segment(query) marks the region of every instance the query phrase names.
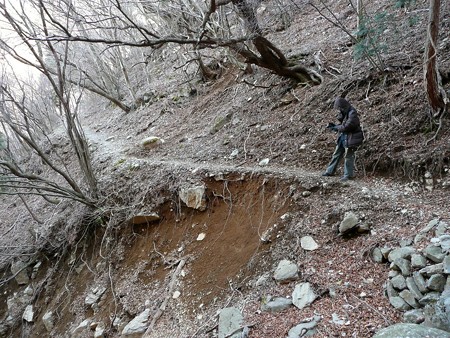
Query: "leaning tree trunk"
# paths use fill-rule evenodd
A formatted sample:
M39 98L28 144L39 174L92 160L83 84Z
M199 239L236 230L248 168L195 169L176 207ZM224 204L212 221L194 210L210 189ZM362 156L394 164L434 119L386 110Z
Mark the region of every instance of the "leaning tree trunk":
M430 0L429 21L427 31L427 39L425 48L424 79L425 87L428 101L433 112L433 117L439 117L445 110L447 102L445 91L442 86L441 80L438 69L437 58L437 43L439 31L440 0Z
M264 37L260 27L253 7L245 0L231 0L237 8L241 16L245 23L247 31L253 36L252 41L259 55L248 48L243 44L235 46L234 50L246 59L246 62L268 69L281 76L287 77L303 83L318 84L322 83L322 77L315 71L298 64L290 64L282 52L277 47Z

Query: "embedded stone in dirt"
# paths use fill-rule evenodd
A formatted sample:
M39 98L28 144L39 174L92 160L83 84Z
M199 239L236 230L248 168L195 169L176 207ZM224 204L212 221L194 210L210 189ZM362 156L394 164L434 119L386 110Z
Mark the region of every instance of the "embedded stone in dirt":
M345 233L350 230L354 228L358 224L359 220L356 215L352 212L347 212L346 214L345 212L344 218L342 221L339 226L339 233L341 234Z
M311 304L317 297L317 296L311 286L310 283L301 283L296 285L292 295L292 300L294 305L300 309L302 309L307 306Z
M138 214L134 216L132 216L128 223L131 223L135 225L146 224L160 220L160 216L157 213L153 212L152 213L144 214Z
M197 186L185 187L181 187L179 193L180 198L186 205L188 207L202 211L206 209L206 201L204 196L206 188L204 185L199 185Z
M401 324L396 324L383 329L376 334L373 338L402 338L406 337L413 338L421 338L425 337L432 338L450 338L450 333L441 330L420 325L416 324L412 324L400 323Z
M220 311L219 318L219 323L218 325L219 329L218 338L236 338L241 337L242 324L244 319L242 314L237 308L231 307L229 308L225 308Z
M301 238L301 246L304 250L311 251L315 250L319 248L319 246L315 240L310 236L305 236Z
M274 279L278 282L282 283L292 281L298 279L298 268L297 264L292 262L288 260L284 260L280 261L274 273Z

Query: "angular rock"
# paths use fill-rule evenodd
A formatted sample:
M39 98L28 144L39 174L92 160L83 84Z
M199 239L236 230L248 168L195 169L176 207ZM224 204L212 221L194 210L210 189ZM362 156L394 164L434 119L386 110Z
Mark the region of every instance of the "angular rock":
M310 283L300 283L296 285L292 294L292 301L295 306L300 309L302 309L307 306L311 304L317 297L317 296L311 286Z
M226 338L224 337L236 338L241 337L242 325L244 318L241 312L237 308L232 307L228 308L221 309L219 316L218 333L218 338Z
M408 305L404 299L399 296L395 296L397 297L390 297L389 300L390 304L395 308L399 310L404 310L402 311L408 310L411 308L410 305Z
M442 235L439 237L440 241L441 247L444 252L449 253L450 251L450 235Z
M434 291L441 292L443 291L447 280L442 274L434 274L428 279L427 284L427 288Z
M304 250L311 251L315 250L319 248L319 246L315 240L310 236L305 236L301 238L301 246Z
M81 336L85 330L87 330L91 322L91 320L89 319L85 319L87 320L82 321L72 332L71 338L76 338Z
M399 296L398 295L398 293L394 288L391 282L389 280L386 285L386 294L388 298L395 297Z
M407 304L414 308L418 308L419 306L419 304L412 293L408 290L404 290L400 292L399 295Z
M380 248L376 247L372 252L372 258L374 262L378 263L382 263L384 260L384 258L382 252Z
M416 284L413 277L407 277L406 280L406 285L409 290L413 295L416 300L420 300L423 296L423 295Z
M427 287L426 286L426 281L422 275L418 272L414 272L413 274L413 278L416 285L420 292L424 293L428 291Z
M16 275L15 278L16 282L20 285L24 285L28 284L30 280L28 276L27 269L27 263L19 260L14 262L11 265L11 274Z
M404 277L409 276L411 273L411 264L409 260L402 258L396 258L393 262L395 265L401 272Z
M274 279L278 282L283 283L295 280L297 280L299 276L298 275L298 268L297 264L292 262L288 260L284 260L280 261L274 273Z
M425 316L423 310L419 309L412 309L414 310L410 310L404 313L403 318L404 322L410 323L419 324L425 321Z
M438 225L439 221L439 219L434 219L432 220L428 223L426 227L421 230L420 229L420 233L427 233L436 226Z
M445 255L442 251L441 247L431 245L427 247L426 247L423 252L426 258L436 263L441 263L443 260L445 256Z
M389 262L394 262L396 259L401 258L403 258L401 259L412 257L410 256L416 252L416 251L413 247L407 246L405 247L403 247L392 250L389 254L388 257Z
M139 336L145 332L148 326L148 321L150 313L150 309L145 309L145 310L133 319L126 325L122 331L122 335L125 336Z
M34 320L34 315L33 306L31 305L27 305L24 312L22 316L22 319L29 323L32 323Z
M442 236L443 235L447 232L448 228L448 224L446 222L442 221L440 221L437 226L435 233L436 237Z
M450 291L444 291L437 302L431 302L424 307L425 320L424 325L435 328L450 332Z
M262 311L273 312L279 312L284 310L288 308L292 305L292 300L287 298L281 297L277 297L262 305L261 308Z
M441 294L438 292L430 292L426 294L419 302L420 305L424 306L431 303L435 303L435 302L439 301L440 297Z
M431 276L433 276L431 275L443 273L443 263L439 263L437 264L431 265L424 268L418 271L423 275Z
M48 332L51 332L54 326L54 317L53 312L49 311L50 312L46 312L42 318L42 319L44 326Z
M149 136L141 141L140 144L143 148L148 149L161 145L164 143L164 140L159 137L155 136Z
M197 185L199 186L186 187L182 187L179 192L179 197L188 207L202 211L206 210L206 202L205 195L206 187L203 185Z
M388 276L389 278L393 278L401 274L399 273L401 272L394 270L389 270Z
M391 282L394 287L398 290L402 290L406 288L407 287L406 282L406 280L404 276L403 275L399 275L391 279Z
M420 325L416 324L406 323L401 323L399 324L395 324L381 330L374 335L373 338L406 338L404 337L413 338L425 338L423 337L432 338L450 338L450 333L441 330Z
M316 333L315 327L316 327L321 318L320 316L314 316L310 321L304 322L297 325L290 329L288 333L288 338L296 338L312 336Z
M412 254L411 257L411 268L416 269L416 268L420 269L425 267L427 265L427 261L425 257L420 254Z
M450 274L450 255L448 255L444 258L443 263L443 272L447 274Z
M92 289L88 294L85 299L85 304L89 306L90 306L98 302L100 298L104 293L106 290L106 288L102 286Z
M339 233L341 234L345 233L350 230L356 227L359 222L359 220L357 216L352 212L346 212L342 221L339 226Z
M221 115L216 117L214 121L214 124L210 131L211 134L215 134L216 133L220 130L227 124L232 121L233 113L231 112L226 113L228 114Z

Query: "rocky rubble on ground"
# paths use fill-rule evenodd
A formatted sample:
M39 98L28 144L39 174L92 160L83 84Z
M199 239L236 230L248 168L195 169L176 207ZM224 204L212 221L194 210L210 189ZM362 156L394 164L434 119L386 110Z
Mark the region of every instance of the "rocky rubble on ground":
M386 284L386 294L392 306L399 310L404 312L404 322L423 325L444 330L450 332L450 236L447 223L434 219L411 240L401 242L403 246L396 248L385 247L381 248L375 248L372 253L373 260L379 263L390 263L389 275Z

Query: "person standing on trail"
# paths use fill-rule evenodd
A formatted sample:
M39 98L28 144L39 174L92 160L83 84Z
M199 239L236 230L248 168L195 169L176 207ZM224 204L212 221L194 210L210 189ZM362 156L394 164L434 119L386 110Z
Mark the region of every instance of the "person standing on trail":
M326 170L321 176L334 176L335 173L341 159L344 157L344 174L340 181L346 181L354 178L355 154L358 147L362 144L364 137L360 124L360 121L356 109L345 99L341 97L337 97L334 103L334 109L340 110L337 119L341 124L337 125L331 123L326 127L338 133L337 144L331 160Z

